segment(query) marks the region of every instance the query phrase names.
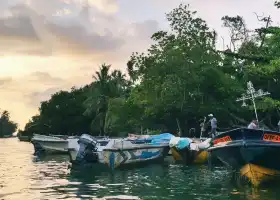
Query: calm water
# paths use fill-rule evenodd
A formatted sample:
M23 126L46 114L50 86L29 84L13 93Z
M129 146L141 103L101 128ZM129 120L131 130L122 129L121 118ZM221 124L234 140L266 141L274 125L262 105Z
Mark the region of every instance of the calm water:
M248 185L242 186L231 180L229 172L222 167L216 168L210 172L206 166L186 167L174 164L158 165L152 165L144 168L125 170L117 170L113 173L99 167L76 170L75 171L68 169L68 156L48 156L41 158L33 156L33 148L31 143L19 142L17 138L0 140L0 200L44 200L65 199L69 200L84 199L159 199L189 200L193 199L200 200L228 200L255 199L266 200L279 199L280 191L280 187L253 189Z

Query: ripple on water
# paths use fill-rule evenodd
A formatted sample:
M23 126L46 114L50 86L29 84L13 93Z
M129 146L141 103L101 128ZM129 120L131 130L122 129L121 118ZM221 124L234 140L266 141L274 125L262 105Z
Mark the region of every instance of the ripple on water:
M0 199L15 200L21 199L44 200L67 199L71 200L80 199L96 199L111 200L115 199L136 200L168 199L184 200L188 199L205 200L239 200L244 199L253 200L270 200L279 198L279 187L260 189L253 189L249 186L240 186L234 183L230 179L230 173L222 167L216 167L210 172L206 166L199 166L185 167L173 164L169 165L151 165L141 168L126 170L117 170L113 173L109 172L106 166L95 166L78 170L68 170L68 156L61 156L57 155L40 157L33 156L33 148L30 143L20 142L16 139L0 139Z
M99 199L100 200L142 200L138 197L134 196L121 195L117 195L115 196L106 196L102 198L92 198L95 200Z

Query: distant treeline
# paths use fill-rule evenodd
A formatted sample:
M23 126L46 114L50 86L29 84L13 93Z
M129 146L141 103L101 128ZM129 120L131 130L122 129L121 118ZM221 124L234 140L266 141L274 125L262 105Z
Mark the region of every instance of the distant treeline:
M6 110L5 110L1 112L0 123L0 138L12 136L11 135L16 132L17 128L18 125L14 122L10 120L10 115L8 111Z

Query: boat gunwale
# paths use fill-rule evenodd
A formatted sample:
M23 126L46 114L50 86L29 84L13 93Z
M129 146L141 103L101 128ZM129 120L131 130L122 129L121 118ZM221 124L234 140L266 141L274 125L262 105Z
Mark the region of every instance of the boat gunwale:
M115 152L122 151L137 150L150 149L161 148L165 148L170 146L168 145L160 145L154 146L150 145L152 146L145 145L145 146L136 147L120 148L106 148L102 150L105 151L110 151Z
M68 143L68 140L40 140L32 139L31 142L38 142L38 143L42 142L46 142L59 143Z
M222 135L238 130L251 130L253 129L250 129L246 127L240 127L242 128L237 128L222 132L217 132L217 134L214 139L217 138L219 138L220 135ZM264 129L254 129L254 130L259 131L274 133L276 133L280 134L280 132L274 130Z
M213 151L217 149L224 148L242 147L276 147L280 147L280 142L272 142L260 140L247 140L241 139L243 140L238 140L232 141L222 145L214 146L208 148L207 151Z

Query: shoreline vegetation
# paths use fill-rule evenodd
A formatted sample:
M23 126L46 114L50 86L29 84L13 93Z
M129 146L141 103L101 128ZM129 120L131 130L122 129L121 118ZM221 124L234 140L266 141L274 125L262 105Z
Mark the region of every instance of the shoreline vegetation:
M122 136L128 133L142 133L146 130L153 130L151 134L162 132L179 133L184 136L188 136L190 128L196 128L198 137L200 133L199 121L212 112L218 121L218 132L231 127L246 126L254 117L253 108L250 104L246 107L242 107L240 102L235 101L246 89L246 82L251 81L256 89L262 89L270 92L270 96L256 100L259 118L261 123L270 129L275 129L280 118L280 27L272 25L272 20L270 16L256 16L256 20L262 25L256 30L250 30L242 16L224 16L221 20L222 26L229 30L230 44L222 51L217 49L216 44L218 36L216 32L208 27L207 23L186 5L181 4L166 15L171 31L161 31L154 33L151 37L155 43L149 47L147 53L133 53L127 64L127 76L119 70L112 70L108 64L102 64L99 70L93 76L93 82L81 88L73 88L69 91L60 91L52 95L50 99L42 102L39 108L40 114L32 117L23 130L19 130L19 134L29 136L35 133L63 134L67 135L89 133L94 135ZM279 9L280 3L275 2L275 6Z
M3 110L0 115L0 138L5 138L14 136L13 135L13 133L15 133L17 129L18 125L18 124L10 120L10 114L7 110Z

